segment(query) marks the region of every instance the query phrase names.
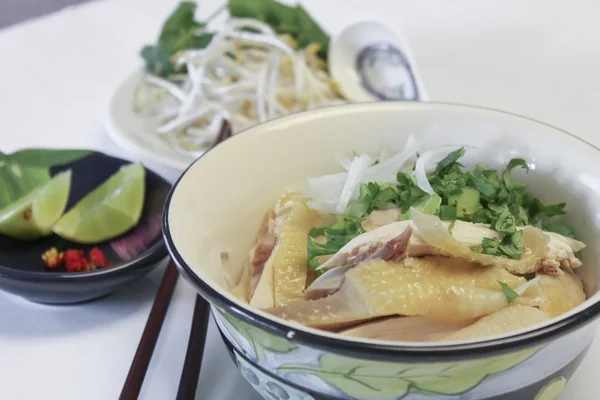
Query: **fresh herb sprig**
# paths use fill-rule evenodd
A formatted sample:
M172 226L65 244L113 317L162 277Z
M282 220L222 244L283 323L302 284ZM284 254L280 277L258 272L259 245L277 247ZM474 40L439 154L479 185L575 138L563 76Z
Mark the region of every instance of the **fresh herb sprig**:
M206 21L196 21L195 16L197 5L193 2L185 1L180 3L167 19L162 28L156 43L152 45L147 45L142 48L140 54L145 61L147 71L154 74L165 77L173 74L186 72L185 65L178 65L175 61L176 56L179 52L189 49L201 49L207 47L215 33L204 31L211 18ZM301 5L293 6L288 6L273 0L229 0L227 6L230 16L240 18L253 18L269 24L277 33L290 35L297 43L299 48L304 48L313 42L321 45L318 55L325 61L330 38Z
M516 299L521 296L511 288L506 283L498 281L500 285L507 300L507 303L510 304L516 300Z

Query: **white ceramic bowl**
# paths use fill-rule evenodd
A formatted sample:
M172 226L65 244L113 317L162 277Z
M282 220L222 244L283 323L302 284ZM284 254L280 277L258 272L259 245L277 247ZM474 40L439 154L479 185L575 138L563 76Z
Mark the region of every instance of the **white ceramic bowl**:
M600 310L600 295L596 291L600 250L594 245L600 237L600 179L600 151L579 139L551 126L526 118L488 109L448 104L388 102L332 107L285 117L255 127L221 144L201 157L184 173L175 186L165 208L164 230L168 248L184 276L211 302L219 328L246 378L267 398L446 399L553 399L575 370L594 335L595 320ZM340 171L333 152L376 152L382 145L402 146L410 132L429 139L429 145L473 145L484 149L474 154L474 161L500 167L516 156L525 158L535 166L528 175L519 176L542 201L567 201L569 217L579 236L588 246L583 253L584 266L580 269L589 298L584 304L544 325L483 341L448 344L392 343L339 338L331 334L287 324L237 301L227 290L227 282L239 273L255 240L264 212L282 191L290 187L303 187L307 177ZM231 268L225 273L218 259L221 250L229 251Z

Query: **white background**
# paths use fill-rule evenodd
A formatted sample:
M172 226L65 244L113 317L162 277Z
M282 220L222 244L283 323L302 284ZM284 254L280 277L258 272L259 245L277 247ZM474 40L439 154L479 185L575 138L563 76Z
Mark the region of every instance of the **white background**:
M332 34L340 30L346 23L371 16L402 30L410 42L430 96L434 100L467 103L503 109L546 121L600 146L598 123L600 96L600 1L523 1L345 0L308 0L303 3ZM161 23L177 2L170 0L104 0L71 9L0 32L0 150L7 152L30 146L93 148L130 158L109 141L101 126L112 89L139 65L138 49L155 38ZM0 399L116 400L140 336L162 271L157 271L117 294L90 304L65 307L38 306L0 293ZM188 336L194 291L180 280L143 389L143 399L172 399L175 395ZM210 331L197 399L258 399L236 373L214 329ZM600 392L600 379L596 378L600 362L600 341L598 341L560 399L595 400ZM205 16L223 2L204 0L200 12ZM172 180L177 172L157 168Z

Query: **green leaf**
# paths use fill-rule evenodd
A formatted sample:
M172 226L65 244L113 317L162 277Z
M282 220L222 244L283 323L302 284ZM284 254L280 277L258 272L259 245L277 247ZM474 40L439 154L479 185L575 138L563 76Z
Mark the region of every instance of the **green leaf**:
M346 217L340 221L332 225L313 228L309 233L307 243L307 253L308 267L318 274L322 273L322 271L315 271L319 264L316 257L334 254L338 251L351 240L365 231L362 227L360 218ZM313 239L321 236L325 236L325 242L321 243Z
M559 216L565 214L564 210L566 206L566 203L560 203L548 205L543 205L539 199L534 199L533 204L530 210L530 215L535 216L541 214L547 217Z
M327 60L327 55L330 39L328 35L324 31L314 20L302 6L298 5L297 8L297 21L298 27L296 28L298 32L297 36L294 37L298 43L299 47L303 48L312 43L317 43L321 45L319 52L319 56L324 60ZM283 34L288 32L279 32Z
M399 194L395 188L391 185L383 185L379 187L379 191L374 199L372 203L372 209L387 209L390 205L395 203L399 201Z
M294 373L319 377L323 381L351 398L381 399L402 398L410 393L419 393L427 396L438 395L459 395L479 385L487 376L507 370L523 362L542 348L540 346L498 356L467 360L459 362L423 363L394 363L356 359L329 354L321 355L317 366L313 363L301 364L283 364L277 369L278 373Z
M473 250L486 254L505 257L513 259L519 259L524 249L524 237L522 231L517 231L511 235L506 235L501 238L483 238L481 246Z
M509 209L511 213L515 218L515 222L517 226L524 226L529 224L529 218L527 212L524 207L518 204L512 204L509 208Z
M288 6L273 0L229 0L228 3L229 12L232 17L243 18L254 18L269 24L278 34L288 34L295 39L301 49L313 43L317 43L321 45L319 53L319 57L326 61L330 38L302 6Z
M505 208L500 215L494 225L494 229L499 233L507 235L507 234L511 235L516 232L516 223L515 218L508 208Z
M378 194L380 189L378 184L371 182L372 183L361 184L360 187L359 198L351 202L349 206L349 215L357 218L361 218L371 212L373 208L373 203L375 199Z
M195 20L196 3L192 2L181 2L176 9L172 12L163 25L158 39L156 44L144 46L140 52L141 57L146 61L146 70L157 75L166 76L180 72L185 72L185 66L175 64L173 59L175 54L186 49L201 49L207 46L212 39L213 33L199 33L198 31L206 26L206 24Z
M228 0L228 6L229 12L231 17L240 18L251 18L266 21L268 13L268 8L271 4L271 0ZM292 7L283 6L290 9Z
M8 160L14 163L20 164L22 166L32 166L49 168L55 166L67 164L85 157L92 153L88 150L64 149L65 150L52 149L27 149L18 151L7 156Z
M297 346L283 337L274 335L238 319L224 311L219 311L219 315L223 317L224 319L233 329L227 328L228 331L240 347L244 347L241 338L245 339L250 346L250 349L244 348L244 350L251 350L253 357L260 361L266 360L266 353L286 354L298 348Z
M474 212L471 218L472 222L477 223L489 224L490 223L495 219L495 215L491 210L483 208L480 208Z
M400 193L398 203L399 208L405 212L407 212L414 204L430 195L418 187L417 187L415 182L407 178L403 175L397 174L402 179L399 179L399 191Z
M319 227L314 227L309 230L308 235L311 237L316 237L324 235L327 229L327 226L317 226Z
M439 216L441 220L452 220L450 221L456 220L457 214L457 210L455 206L443 205L440 206Z
M167 47L167 45L162 43L157 43L155 46L147 45L142 48L139 55L145 60L146 65L145 67L148 72L161 76L166 76L184 71L184 67L182 66L175 65L172 60L172 55Z
M515 158L510 160L506 168L503 173L503 180L506 188L510 189L516 186L511 179L510 174L513 169L518 166L524 168L528 173L529 168L525 160L520 158Z
M203 27L205 25L195 21L196 3L194 2L182 1L164 23L159 36L159 42L166 42L179 40L189 34L192 29L196 30Z
M486 174L479 166L475 168L468 174L470 181L477 190L486 198L491 200L495 199L500 189L500 185L498 181L492 178L490 174ZM497 172L491 171L495 174Z
M574 228L571 225L558 223L549 223L545 226L545 230L552 232L557 233L566 237L574 238L576 237Z
M465 153L465 148L461 146L461 148L448 154L446 157L439 162L436 168L436 173L439 175L444 174L450 167L456 163L458 159L462 157Z
M519 294L517 293L506 284L502 282L498 281L498 282L502 288L504 294L507 300L508 304L511 304L515 299L519 297Z

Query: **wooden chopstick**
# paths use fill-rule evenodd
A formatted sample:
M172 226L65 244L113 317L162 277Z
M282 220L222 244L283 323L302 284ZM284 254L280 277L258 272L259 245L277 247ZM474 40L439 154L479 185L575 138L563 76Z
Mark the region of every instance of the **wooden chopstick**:
M138 398L157 340L177 282L178 274L175 264L171 261L167 267L159 287L147 321L120 396L119 400L130 400Z
M179 400L194 400L195 396L201 369L210 312L209 305L201 296L197 295L196 298L190 335L183 368L176 399Z
M200 373L206 339L210 311L208 303L201 297L197 294L196 298L189 340L176 399L179 400L194 400L196 392ZM228 121L224 121L214 146L224 141L232 135L231 125Z
M121 393L118 400L130 400L138 398L154 350L178 279L178 274L175 264L171 261L167 267L162 279L145 327ZM194 399L200 372L210 312L208 303L197 294L195 305L189 341L177 396L177 399ZM231 123L224 121L213 146L215 146L228 138L232 135Z

